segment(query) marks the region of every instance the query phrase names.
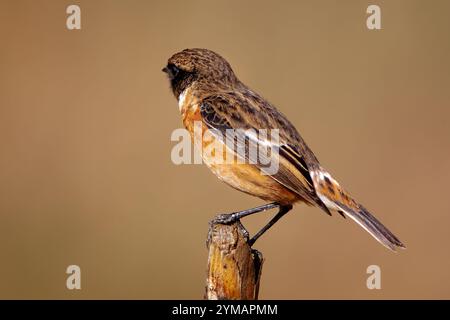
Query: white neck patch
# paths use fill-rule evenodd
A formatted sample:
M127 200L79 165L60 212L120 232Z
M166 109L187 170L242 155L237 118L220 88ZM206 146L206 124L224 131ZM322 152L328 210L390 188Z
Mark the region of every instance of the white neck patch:
M186 89L179 95L178 100L178 104L180 112L183 106L185 101L186 93L187 89Z

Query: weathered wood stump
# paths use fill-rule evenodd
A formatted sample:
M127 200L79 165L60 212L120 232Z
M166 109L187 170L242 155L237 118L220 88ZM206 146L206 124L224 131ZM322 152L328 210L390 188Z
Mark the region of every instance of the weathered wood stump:
M248 232L239 221L228 225L211 222L209 228L207 245L209 250L207 272L206 287L205 298L209 300L256 300L258 297L259 286L263 262L263 258L261 253L251 248L248 243Z

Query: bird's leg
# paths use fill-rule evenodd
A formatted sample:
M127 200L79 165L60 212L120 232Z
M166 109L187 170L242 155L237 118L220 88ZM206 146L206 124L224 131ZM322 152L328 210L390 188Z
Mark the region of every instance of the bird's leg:
M279 203L274 202L257 207L232 213L228 214L221 214L215 217L211 222L213 224L230 224L235 222L239 220L244 217L257 213L279 207L280 208L281 208Z
M292 209L293 205L285 205L281 206L280 204L279 208L280 208L278 213L258 232L248 241L248 243L251 247L255 243L258 238L262 235L271 227L281 218Z

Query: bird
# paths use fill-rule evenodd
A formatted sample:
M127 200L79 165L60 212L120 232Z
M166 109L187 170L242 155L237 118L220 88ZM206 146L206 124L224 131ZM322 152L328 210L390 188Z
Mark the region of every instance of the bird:
M266 99L239 80L232 68L225 58L212 50L201 48L189 48L171 55L162 71L167 74L171 90L177 100L184 127L188 130L194 143L199 143L200 149L206 148L213 142L223 146L233 157L233 162L213 161L214 152L202 152L202 160L218 178L232 187L247 194L258 197L268 203L257 207L220 215L214 220L219 223L230 223L235 222L246 216L272 209L278 210L272 219L247 242L251 245L298 203L302 203L319 208L329 215L335 212L354 221L384 246L393 251L406 246L361 204L355 200L321 164L292 123ZM268 158L277 161L277 170L267 175L263 161L253 161L248 151L250 145L270 147L271 152ZM259 130L276 130L279 138L274 141L260 135L248 134ZM223 137L231 130L238 133L232 138L232 147ZM205 141L200 138L208 131L212 132L211 139ZM201 130L195 130L196 123Z

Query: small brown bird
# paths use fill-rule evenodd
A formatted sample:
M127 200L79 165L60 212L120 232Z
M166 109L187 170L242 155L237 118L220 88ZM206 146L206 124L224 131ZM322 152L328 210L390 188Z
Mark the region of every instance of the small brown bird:
M211 130L216 139L215 143L222 143L227 151L232 153L236 160L231 163L212 161L211 154L202 153L203 160L217 177L234 188L272 203L251 209L220 216L217 221L224 223L230 223L248 215L274 208L280 209L272 220L265 226L249 241L251 245L280 218L292 209L294 203L300 202L319 207L331 216L331 211L338 211L343 217L348 216L366 230L377 240L389 249L394 250L398 247L405 247L400 240L360 204L354 200L322 166L290 121L272 105L238 79L227 61L215 52L205 49L185 49L169 58L167 65L163 70L168 75L172 90L178 102L184 125L191 134L194 141L201 141L201 147L206 148L212 141L204 141L194 134L203 135L206 130ZM248 144L269 145L272 151L270 157L277 160L278 170L271 174L265 174L262 161L248 161L238 164L237 158L249 160ZM250 129L278 129L279 139L275 142L245 133ZM223 138L231 128L239 132L233 142L238 148L230 147ZM195 133L195 123L201 123L200 133Z

